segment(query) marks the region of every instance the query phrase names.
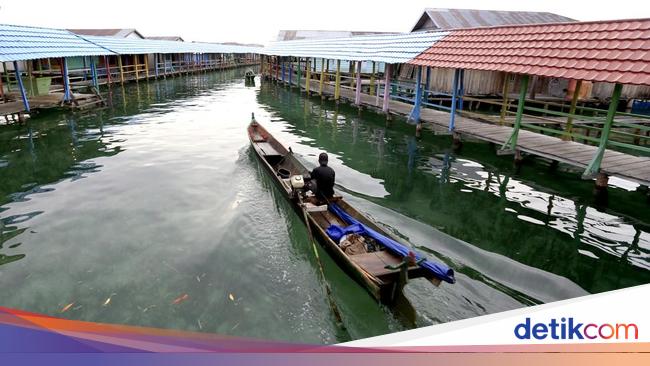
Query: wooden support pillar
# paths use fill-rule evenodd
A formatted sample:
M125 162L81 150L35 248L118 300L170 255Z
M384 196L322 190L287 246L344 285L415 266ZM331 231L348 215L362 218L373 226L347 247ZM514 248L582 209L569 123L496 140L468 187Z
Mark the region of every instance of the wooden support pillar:
M30 107L26 92L24 86L18 65L18 61L13 61L13 63L16 79L17 80L24 106L26 111L28 112L30 111ZM6 73L6 69L5 67L5 71Z
M155 79L158 79L159 75L159 54L155 53L154 56L154 71Z
M355 105L360 106L361 104L361 86L362 88L361 81L361 61L357 61L356 65L357 71L356 77L355 96Z
M289 71L288 80L289 88L292 88L293 72L294 66L293 57L290 57L289 60Z
M562 138L565 140L570 140L571 138L573 119L574 119L573 115L575 112L580 91L582 83L582 80L577 80L576 83L570 106L569 115L567 119L567 123L565 129L565 133Z
M336 102L338 102L340 97L340 92L341 72L340 67L341 63L341 59L337 60L336 72L335 81L335 87L334 98Z
M506 152L515 151L517 146L518 133L520 128L523 114L529 79L529 75L523 75L521 79L520 92L517 106L517 110L514 127L511 135L501 148L502 151Z
M371 96L375 95L375 79L376 65L375 61L372 61L372 71L370 76L369 93Z
M502 92L503 100L500 114L499 123L501 125L505 124L505 119L508 108L508 105L509 101L508 100L510 83L509 80L510 78L508 73L504 73L503 87Z
M104 60L106 71L107 82L110 86L111 82L110 63L107 55L104 56Z
M387 114L389 113L390 90L391 80L392 65L387 63L385 66L384 75L385 73L384 89L383 102L382 111Z
M90 63L91 71L93 86L96 88L100 87L99 86L97 77L97 73L95 61L94 56L90 56Z
M310 91L311 71L311 58L308 57L306 61L306 81L305 85L306 95L309 96L311 91Z
M144 57L145 73L145 77L148 81L149 77L149 67L148 58L148 54L144 54L143 57Z
M591 178L600 172L600 168L607 145L611 128L615 117L622 89L622 84L617 83L614 88L605 122L602 129L599 146L597 151L583 174L583 178L587 179Z
M459 89L458 94L459 100L459 104L458 108L462 111L464 108L464 102L463 98L464 94L464 74L465 70L464 69L460 69L459 74Z
M414 106L408 118L408 121L412 121L419 125L420 121L420 114L422 98L422 66L417 66L417 70L415 86Z
M424 91L423 96L425 101L428 101L430 84L431 68L432 67L428 66L426 68L426 76L425 80Z
M298 91L300 92L302 88L301 79L302 70L301 65L301 57L297 57L297 81Z
M5 101L5 96L3 83L3 79L1 73L0 76L0 100ZM7 71L7 70L3 68L3 71L6 75Z
M139 55L133 55L135 72L135 77L137 83L139 80Z
M460 69L454 69L454 75L452 83L452 98L451 103L450 118L448 130L453 133L455 129L455 120L458 101L459 82L460 76Z
M71 92L69 76L68 68L67 64L67 60L64 56L64 58L61 58L62 66L62 75L64 86L64 101L68 103L71 99Z
M321 58L321 68L319 84L319 94L322 98L323 94L324 81L325 69L325 59L323 58Z
M121 55L118 55L117 57L119 70L120 78L121 83L124 84L125 79L124 78L124 73L122 59Z
M281 63L282 73L281 80L284 84L286 79L285 73L286 75L286 69L285 60L283 57Z

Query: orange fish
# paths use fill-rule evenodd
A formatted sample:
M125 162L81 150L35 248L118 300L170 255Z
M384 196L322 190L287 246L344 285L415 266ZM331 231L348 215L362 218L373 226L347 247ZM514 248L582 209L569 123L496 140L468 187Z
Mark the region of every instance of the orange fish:
M172 303L174 305L178 304L190 298L188 294L184 294L174 300Z
M74 302L72 302L61 309L60 313L63 313L69 310L74 304Z

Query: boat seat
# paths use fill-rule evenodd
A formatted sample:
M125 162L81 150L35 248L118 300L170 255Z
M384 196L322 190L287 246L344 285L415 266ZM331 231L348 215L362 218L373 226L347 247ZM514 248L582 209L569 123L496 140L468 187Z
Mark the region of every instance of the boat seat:
M262 151L264 156L265 155L274 155L281 156L282 154L275 149L272 145L267 142L257 142L256 144Z

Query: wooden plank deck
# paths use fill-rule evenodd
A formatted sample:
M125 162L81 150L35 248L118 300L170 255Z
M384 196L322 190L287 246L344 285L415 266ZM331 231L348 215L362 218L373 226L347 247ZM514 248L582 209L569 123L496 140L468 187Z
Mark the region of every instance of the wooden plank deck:
M586 168L597 151L597 147L572 141L565 141L560 138L520 129L517 147L520 151L530 154L561 162L575 167ZM604 154L601 165L601 172L627 179L646 186L650 186L650 157L640 157L613 150L607 149ZM455 131L460 134L501 145L507 141L512 132L512 127L496 125L463 116L457 115L455 121ZM420 119L428 127L437 130L448 130L449 113L428 108L421 108ZM408 117L413 107L411 104L395 100L390 100L389 109L391 113ZM383 99L361 92L361 106L382 109ZM340 93L341 99L354 104L356 94L352 88L341 88ZM323 94L329 96L334 95L334 85L323 84ZM310 88L313 94L317 95L319 88L319 80L311 79ZM301 78L302 89L305 89L305 79Z

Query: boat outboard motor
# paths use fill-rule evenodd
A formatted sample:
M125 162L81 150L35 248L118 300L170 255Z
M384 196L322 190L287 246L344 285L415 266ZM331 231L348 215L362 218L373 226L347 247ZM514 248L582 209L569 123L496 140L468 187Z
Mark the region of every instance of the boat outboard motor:
M292 197L297 198L297 195L303 193L305 187L305 183L302 175L292 175L290 178L290 183L292 191Z

